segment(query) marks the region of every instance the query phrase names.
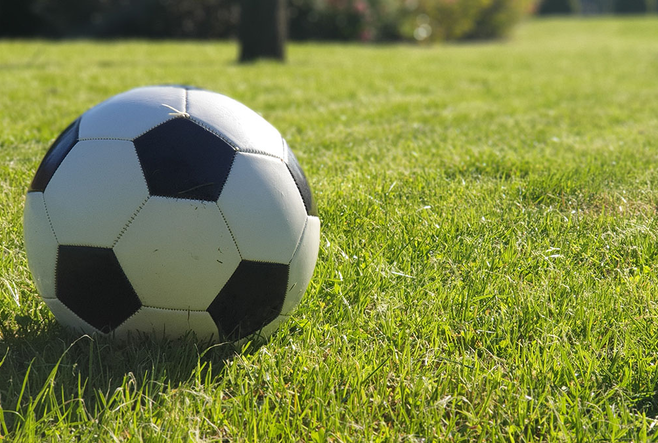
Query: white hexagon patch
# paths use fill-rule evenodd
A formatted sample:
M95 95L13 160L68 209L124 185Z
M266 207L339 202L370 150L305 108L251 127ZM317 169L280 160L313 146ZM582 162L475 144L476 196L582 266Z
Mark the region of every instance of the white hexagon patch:
M189 331L193 332L197 339L201 340L218 339L218 330L210 314L204 311L185 311L153 308L151 307L142 307L139 311L132 316L119 326L114 332L115 336L121 337L125 337L130 333L139 333L152 334L159 338L169 338L173 339L182 337Z
M240 257L230 232L216 204L212 202L155 197L151 197L135 218L114 247L115 253L124 271L144 306L184 310L205 310L218 294L240 262Z
M111 247L121 231L148 196L148 190L132 142L109 140L79 141L69 153L53 176L44 193L45 202L55 233L60 244Z
M235 157L232 169L218 201L218 205L222 211L235 238L238 248L243 259L257 261L267 261L277 263L288 263L292 257L305 225L307 214L299 191L291 175L282 160L266 156L244 153L238 153Z
M239 150L247 152L257 152L283 158L283 142L279 131L262 117L251 109L239 102L223 95L209 91L197 90L188 90L188 111L192 118L200 121L211 128L226 136L237 145Z
M310 282L314 271L319 249L320 235L320 221L318 217L310 216L297 250L289 266L289 275L287 292L281 312L282 315L287 315L298 305Z
M74 330L80 332L87 334L103 334L99 330L90 325L83 320L72 311L58 299L44 299L45 302L51 310L53 314L61 324Z
M46 299L52 299L56 298L55 289L55 267L57 259L58 244L49 221L42 192L29 192L26 197L24 216L24 234L26 251L29 258L28 264L34 279L39 294Z
M79 129L79 139L101 139L105 138L131 140L160 124L174 117L177 112L184 113L186 92L184 88L164 86L154 86L134 89L117 95L98 105L83 114Z

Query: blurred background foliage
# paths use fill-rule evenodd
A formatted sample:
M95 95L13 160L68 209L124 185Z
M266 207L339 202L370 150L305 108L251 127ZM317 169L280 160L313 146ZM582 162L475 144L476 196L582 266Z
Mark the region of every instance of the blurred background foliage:
M615 0L613 4L615 13L628 14L641 13L645 13L655 8L655 2L649 2L645 0Z
M32 3L32 11L46 24L43 29L44 35L56 37L106 37L187 38L227 38L235 34L238 17L238 2L234 0L21 0Z
M541 15L558 14L572 14L576 13L587 14L607 14L611 13L618 14L640 14L656 12L657 0L544 0L537 3L537 13Z
M545 0L539 4L538 13L542 15L561 14L569 14L576 13L580 12L579 3L577 0Z
M503 38L525 14L624 13L639 13L656 12L656 0L288 0L288 37L293 40L390 41L408 40L422 42L429 41ZM84 37L101 38L234 38L238 33L239 0L0 0L0 36L66 38Z

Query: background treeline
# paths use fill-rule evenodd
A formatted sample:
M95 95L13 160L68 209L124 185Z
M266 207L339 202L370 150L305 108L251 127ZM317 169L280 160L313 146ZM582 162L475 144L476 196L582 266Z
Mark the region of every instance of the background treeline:
M529 9L531 0L288 0L288 37L294 40L350 40L383 41L410 39L429 40L503 37ZM239 0L0 0L0 36L91 37L103 38L126 37L149 38L228 38L238 35Z
M505 37L516 23L526 14L611 13L644 13L656 10L656 0L398 0L288 0L288 35L292 40L359 40L363 41L492 39ZM229 38L237 36L239 16L239 0L0 0L0 36L65 38L78 37L111 38L121 37L138 38Z
M608 14L612 13L617 14L640 14L656 12L658 0L544 0L538 4L537 13L542 14L570 14L574 13L591 14Z

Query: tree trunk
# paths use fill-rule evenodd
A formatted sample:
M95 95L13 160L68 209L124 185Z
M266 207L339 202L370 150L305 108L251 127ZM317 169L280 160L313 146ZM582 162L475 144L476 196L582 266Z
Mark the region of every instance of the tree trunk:
M252 61L259 58L269 58L283 61L285 57L285 47L287 22L286 17L287 13L285 0L241 0L240 25L240 41L241 45L240 62Z

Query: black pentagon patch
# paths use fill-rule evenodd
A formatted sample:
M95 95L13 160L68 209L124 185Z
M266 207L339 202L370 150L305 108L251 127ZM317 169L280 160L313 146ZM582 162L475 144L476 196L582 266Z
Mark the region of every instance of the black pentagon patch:
M56 269L56 297L77 315L92 326L103 332L107 333L113 330L137 311L141 306L141 302L121 267L112 249L108 248L59 245Z
M284 139L284 149L287 151L283 154L286 160L286 164L300 192L308 215L318 216L317 206L312 194L311 190L305 175L293 152L292 151Z
M160 125L134 140L134 144L141 164L148 187L151 195L178 198L213 201L217 200L229 174L235 155L235 149L216 135L190 120L186 118L177 118Z
M40 164L27 192L43 192L57 169L71 149L78 141L80 117L72 123L62 132L51 146Z
M271 322L280 314L286 294L288 275L288 265L274 263L258 262L243 260L229 280L207 310L217 325L219 330L230 340L238 340L258 331Z

